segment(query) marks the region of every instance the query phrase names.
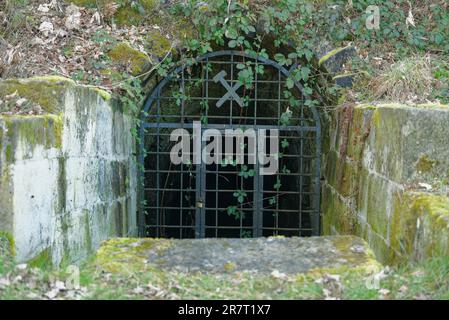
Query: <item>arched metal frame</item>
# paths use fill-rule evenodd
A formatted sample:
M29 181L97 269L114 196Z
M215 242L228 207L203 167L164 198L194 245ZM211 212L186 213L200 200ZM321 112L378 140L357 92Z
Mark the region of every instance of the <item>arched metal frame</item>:
M184 86L184 75L187 65L181 65L169 73L153 90L146 100L143 109L139 134L139 163L142 169L140 197L141 203L139 213L139 231L141 236L148 235L146 231L147 224L146 215L156 215L158 223L153 226L157 231L152 236L161 237L160 229L165 227L159 221L159 211L163 209L159 202L159 192L161 188L159 180L160 173L156 171L157 179L157 204L153 206L149 205L145 198L146 183L145 185L146 162L145 146L147 130L152 129L156 130L157 148L156 154L157 160L156 170L160 170L159 163L159 146L160 142L159 135L161 129L192 128L192 123L176 122L149 122L148 115L156 104L159 115L160 113L162 96L161 91L172 81L177 80L181 81L181 86ZM312 157L314 172L310 172L312 189L309 193L313 193L313 203L310 212L310 226L306 228L301 227L301 215L299 228L295 228L296 235L320 235L320 172L321 150L321 127L319 114L314 106L304 107L304 100L308 98L301 84L295 81L293 88L299 91L303 103L301 108L307 108L311 113L313 125L303 123L303 118L298 125L277 126L278 130L295 132L300 135L301 143L300 153L301 169L303 171L303 144L304 134L312 133L315 147ZM274 61L259 56L255 56L242 52L230 50L223 50L206 54L195 59L194 64L209 63L215 58L230 58L233 65L235 57L253 60L256 65L258 64L271 67L279 73L279 86L278 101L281 101L281 76L288 79L291 72ZM262 229L264 229L261 221L263 217L257 212L261 209L259 202L266 200L257 198L260 191L264 196L264 184L255 176L254 183L253 207L254 212L253 221L253 231L252 236L263 236ZM204 208L195 207L195 226L188 226L195 229L195 237L199 238L208 236L205 231L205 217ZM201 172L206 170L205 165L197 165L196 172L196 202L205 200L205 177ZM208 123L203 126L203 130L212 128L217 129L235 128L235 126L221 123ZM306 174L302 171L298 175L301 182L300 186L299 199L303 198L303 178ZM259 129L272 129L272 125L254 125L253 127ZM216 193L217 201L214 208L218 211L218 187ZM303 214L301 208L302 202L299 200L299 215ZM280 229L270 228L274 230L273 234L279 234ZM256 77L256 91L255 98L257 101L257 74ZM241 223L240 228L240 236L242 236L243 228ZM209 99L206 88L206 95L203 99ZM236 81L232 79L232 70L231 73L231 84ZM233 97L231 95L231 115ZM210 81L208 73L205 80ZM180 211L182 216L182 198ZM217 226L214 230L219 230L217 221ZM173 226L183 228L181 220L181 226ZM182 230L179 237L182 238ZM181 182L181 193L183 187ZM184 107L184 97L182 102ZM215 235L219 234L215 231Z

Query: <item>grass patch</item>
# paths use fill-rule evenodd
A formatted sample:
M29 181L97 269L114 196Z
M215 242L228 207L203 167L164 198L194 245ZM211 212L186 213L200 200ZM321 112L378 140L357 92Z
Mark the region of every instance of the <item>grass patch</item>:
M432 89L435 79L432 73L432 68L429 56L413 56L397 62L392 65L380 75L372 79L369 87L372 91L372 98L375 100L394 101L407 102L411 101L416 102L422 102L431 99Z
M150 269L139 272L112 273L106 272L97 266L94 259L90 259L81 266L79 275L81 288L65 289L52 296L52 291L60 283L67 283L72 275L66 270L49 270L29 267L25 269L15 267L9 262L5 263L4 257L0 255L0 299L103 299L107 300L116 299L124 300L129 299L356 299L449 299L449 257L436 257L417 264L385 270L377 283L372 281L372 276L348 272L338 275L325 274L319 277L297 276L275 277L268 275L259 275L246 272L217 274L207 274L196 272L187 274L181 272ZM1 284L6 279L12 283L6 286Z

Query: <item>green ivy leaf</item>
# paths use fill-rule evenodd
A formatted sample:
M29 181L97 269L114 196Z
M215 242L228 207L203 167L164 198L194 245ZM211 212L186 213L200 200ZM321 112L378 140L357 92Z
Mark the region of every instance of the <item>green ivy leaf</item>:
M225 32L225 36L230 39L237 39L238 35L238 34L237 30L233 27L229 27Z
M278 190L280 189L282 185L280 180L278 177L277 180L276 184L273 185L274 189Z
M246 67L245 64L241 63L238 63L236 66L237 69L241 70L245 68Z
M231 48L235 48L237 46L237 42L236 40L232 40L228 42L228 46Z
M286 126L289 125L290 121L292 117L292 111L288 110L290 109L288 107L287 110L283 113L281 114L280 121L281 124Z
M274 55L275 62L276 60L280 65L284 65L286 61L286 60L285 56L281 53L278 53Z

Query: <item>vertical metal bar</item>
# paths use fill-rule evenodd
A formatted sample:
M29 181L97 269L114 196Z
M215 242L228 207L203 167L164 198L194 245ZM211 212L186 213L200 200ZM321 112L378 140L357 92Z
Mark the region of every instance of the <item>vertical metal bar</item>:
M201 161L200 167L201 175L200 173L201 178L200 195L201 200L203 204L201 208L200 209L200 238L204 238L205 236L205 218L206 196L206 165L204 161ZM202 141L201 146L201 151L204 150L205 144L206 143ZM201 131L205 130L202 127ZM201 134L203 133L202 131Z
M179 236L182 240L183 236L182 234L183 226L183 202L183 194L184 190L183 179L183 163L181 163L180 166L180 187L179 185L180 193L180 199L179 220ZM184 129L184 120L185 110L185 98L184 100L185 92L185 70L184 68L182 69L181 82L182 97L181 102L181 123L180 128Z
M203 205L200 212L200 238L204 238L205 236L206 217L205 219L206 207L208 206L206 196L206 167L205 162L201 160L201 198L203 202ZM207 57L206 62L206 98L207 104L209 100L209 60ZM201 153L205 146L205 142L201 142ZM208 117L208 106L206 109L206 117ZM203 127L201 134L203 134Z
M144 156L145 148L145 128L142 122L139 131L139 135L140 139L139 144L139 166L138 170L139 174L138 177L138 184L140 187L140 189L138 201L140 201L139 219L138 233L141 238L146 236L145 228L146 230L145 207L145 175L144 171L145 165L144 160L145 162L145 154Z
M279 223L279 203L280 199L279 192L279 188L276 188L276 212L275 219L276 217L275 226L275 233L276 237L278 235ZM280 122L281 115L280 110L281 112L281 73L279 68L278 70L278 125L280 125L279 120ZM281 180L281 177L278 172L276 176L279 181ZM281 166L281 162L282 162L280 157L278 157L279 165L280 168ZM277 186L278 184L278 180L276 182ZM270 133L270 139L271 137L271 131Z
M261 236L261 232L260 225L262 218L262 211L260 208L264 206L261 202L263 198L263 186L261 190L259 183L260 169L258 155L258 141L259 137L256 132L256 139L255 144L256 148L255 161L254 167L255 173L253 180L253 204L254 202L253 211L253 237L257 237ZM254 126L258 125L257 124L257 108L258 86L258 73L257 75L258 63L256 58L255 63L255 78L254 87L255 85L254 94L254 117L253 115L254 122Z
M240 203L240 209L239 226L239 233L240 233L239 237L242 238L243 236L243 215L245 214L242 203ZM244 190L245 189L244 184L244 176L240 177L240 190ZM239 180L239 176L237 173L237 180ZM237 151L240 152L242 151Z
M233 81L234 77L233 72L234 74L234 55L235 54L231 53L231 76L230 81L231 88L233 85ZM233 97L231 97L230 102L230 111L229 124L232 125L233 121L232 122L233 112Z
M299 157L300 165L299 169L300 171L300 175L299 202L299 236L302 236L303 227L302 223L302 219L303 209L302 211L303 201L303 168L304 157L303 150L304 142L304 138L302 130L299 130L300 138L300 159ZM305 98L301 97L302 102L301 100L300 110L301 108L300 117L301 117L300 122L300 127L304 126L303 125L304 107L304 99Z
M209 58L206 58L206 75L205 88L206 102L209 103ZM209 105L207 105L206 112L206 118L208 117L208 113Z
M256 237L260 237L264 234L262 234L263 228L263 212L264 190L264 180L263 182L264 176L260 174L260 165L258 161L257 164L257 171L256 171L258 178L257 192L258 196L258 204L259 202L258 208L257 229Z
M314 195L315 199L315 212L313 222L313 235L316 236L320 235L321 231L320 210L320 187L321 157L321 126L320 122L316 123L316 129L316 138L315 143L317 156L316 154L316 165L315 188ZM320 121L320 119L316 120Z
M195 208L196 206L195 215L195 238L202 238L203 221L202 220L203 209L205 204L204 199L202 195L203 185L203 177L204 173L203 166L203 161L201 161L201 154L203 147L203 142L201 141L202 131L202 125L200 131L197 130L194 125L193 130L193 147L197 154L192 154L193 162L196 167L196 197ZM199 147L196 140L196 139L200 139ZM195 135L197 134L201 135L198 137ZM197 161L198 156L200 161Z
M215 177L215 236L217 239L218 235L218 203L219 199L218 194L218 186L219 168L220 164L216 164L215 167L216 170L215 171L216 176ZM222 140L222 147L225 145Z
M196 174L196 190L195 195L196 193L195 208L195 238L200 238L201 236L201 209L199 205L202 201L201 197L202 181L202 177L203 173L202 166L201 164L193 164L197 167L195 168Z
M160 142L160 115L161 117L160 110L161 110L160 105L160 88L157 92L157 116L158 114L157 123L156 154L156 167L159 172L160 168L160 158L159 154L160 152L159 148ZM156 208L157 206L156 213L156 237L159 237L161 229L160 224L160 212L161 214L160 202L159 197L160 199L160 177L161 173L157 172L156 177L157 175L157 193Z

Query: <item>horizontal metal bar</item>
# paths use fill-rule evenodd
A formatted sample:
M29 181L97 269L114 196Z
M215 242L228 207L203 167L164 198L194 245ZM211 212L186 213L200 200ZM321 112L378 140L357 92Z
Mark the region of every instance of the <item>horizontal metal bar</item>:
M307 154L303 155L289 154L282 154L282 158L289 158L308 159L312 159L317 158L317 155L313 155ZM158 155L167 156L171 154L170 150L165 152L150 151L146 151L146 153L145 157ZM248 154L249 153L241 154L236 154L232 153L232 154L223 153L220 155L225 156L227 155L232 156L243 155L247 156ZM222 166L221 164L217 164L222 167L220 168L234 167L230 165L226 166ZM194 155L191 153L185 152L184 154L190 156ZM245 163L243 164L247 165L251 164ZM186 165L188 164L183 164Z
M179 189L161 188L144 188L145 191L161 191L172 192L170 191L178 192L182 192L186 193L191 192L195 192L198 190L194 189Z
M278 191L272 190L257 190L257 192L262 193L274 194L278 194L279 192L279 196L286 195L296 195L305 194L303 193L305 192L301 193L298 191L294 191L282 190ZM205 189L206 192L235 192L235 188L234 190L228 189ZM246 192L255 192L256 190L239 189Z
M316 138L315 136L307 137L302 137L298 135L285 135L283 131L279 129L278 134L278 138L281 139L286 139L291 141L294 140L305 141L310 140L315 142ZM148 129L148 127L144 133L145 138L146 137L150 137L152 136L156 137L158 136L163 137L167 137L171 136L172 132L170 131L161 131L161 129L166 129L161 127L159 129L159 134L157 131L157 126L156 128L152 128ZM189 137L192 135L192 131L187 132L189 133L180 134L180 136L185 137ZM243 125L241 128L244 132L245 130L243 129L254 128L252 127L254 126L250 125L245 128ZM182 123L179 123L179 128L190 129L185 127L184 127ZM223 129L219 131L224 133L225 132L223 131L227 129ZM156 124L158 123L157 122L151 122L149 123ZM275 129L280 127L276 126L273 126ZM291 133L291 130L286 132Z
M216 83L213 79L199 78L192 78L188 77L183 79L185 80L183 81L192 82L200 82L198 81L205 82ZM258 79L256 83L255 81L255 84L261 84L259 83L266 84L277 84L279 83L286 84L287 81L269 80L262 80ZM229 83L240 83L240 80L236 79L229 79L225 78L225 80ZM177 83L180 81L173 81Z
M269 130L270 129L276 129L280 131L308 131L313 132L317 131L317 127L305 126L285 126L263 125L253 125L250 127L256 130L261 129ZM223 130L228 129L241 129L243 125L227 124L201 124L202 129L219 129ZM145 128L179 128L181 127L179 123L144 123L143 126ZM186 129L193 129L193 123L185 123L181 126Z
M146 206L145 204L144 208L146 209L150 209L157 210L157 209L162 210L184 210L188 211L191 210L195 210L196 208L195 206L189 207L178 207L160 206Z
M311 231L314 229L310 228L291 228L273 227L263 227L260 229L264 230L281 231Z
M305 213L309 214L314 212L316 211L310 210L301 210L297 209L293 210L285 209L270 209L262 208L261 206L260 211L263 212L275 212L282 213L301 214ZM226 207L208 207L206 206L204 207L206 211L215 211L226 212L228 208ZM236 205L240 210L247 211L252 211L253 209L252 203L249 203L244 206Z
M231 226L232 225L225 226L221 226L205 225L205 229L214 230L240 230L247 229L248 231L252 229L253 228L252 223L247 225Z
M195 226L176 225L158 225L146 224L147 228L159 229L166 228L170 228L175 229L173 228L182 229L195 229Z
M310 214L316 212L316 210L312 209L306 210L308 209L297 209L293 210L285 209L273 209L261 208L261 211L268 212L275 212L273 213L279 212L297 214L305 214L303 213Z
M250 98L245 101L252 102L259 102L257 103L264 102L277 102L275 103L281 102L285 102L289 103L291 101L288 99L278 99L266 98L262 98L256 97L258 98ZM222 98L220 97L196 97L194 96L190 97L188 96L183 100L187 102L192 101L218 101ZM178 97L168 96L161 96L157 99L164 101L175 101L179 99Z
M249 120L252 122L243 124L241 125L244 126L252 127L254 122L270 121L278 123L275 126L281 131L282 126L279 123L279 118L269 117L264 117L260 116L256 117L249 115L241 115L243 116L235 115L231 115L226 113L221 115L207 115L208 121L217 120ZM144 123L169 123L168 119L180 119L187 120L191 119L195 120L201 118L202 114L177 114L153 115L149 115ZM312 121L306 118L297 117L293 116L290 118L290 122L297 122L301 121L306 122ZM180 126L181 126L187 122L175 122ZM153 121L153 119L161 120L159 121Z
M145 173L177 173L181 174L182 173L187 175L190 172L186 171L181 172L181 170L172 170L152 169L142 171ZM304 173L276 173L272 175L281 176L316 176L312 173L308 173L310 174ZM226 174L238 175L240 171L218 171L219 173ZM211 170L205 172L208 173L212 174L218 172L216 171L209 171ZM193 170L192 173L194 172Z

